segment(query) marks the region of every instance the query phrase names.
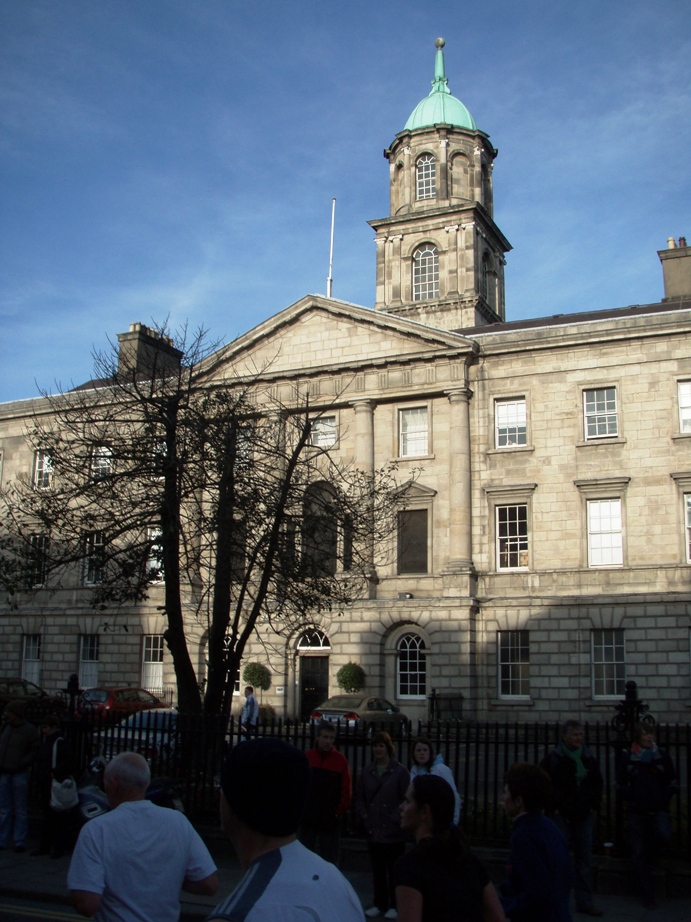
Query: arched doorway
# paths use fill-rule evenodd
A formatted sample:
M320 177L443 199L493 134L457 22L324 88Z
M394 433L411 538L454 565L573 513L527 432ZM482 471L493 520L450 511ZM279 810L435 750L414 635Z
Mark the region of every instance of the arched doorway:
M297 650L299 665L299 679L300 701L299 712L301 720L305 721L309 720L310 713L329 696L329 662L330 644L327 636L322 631L312 628L303 632L298 639Z

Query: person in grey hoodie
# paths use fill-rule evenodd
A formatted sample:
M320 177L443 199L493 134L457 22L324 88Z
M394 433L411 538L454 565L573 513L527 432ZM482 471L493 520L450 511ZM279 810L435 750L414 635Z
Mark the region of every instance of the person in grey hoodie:
M453 825L458 827L462 803L452 771L445 763L441 754L435 754L431 740L424 736L418 736L412 741L411 750L413 763L410 770L410 780L420 775L431 774L439 776L447 782L453 791L455 804L454 808Z
M39 732L34 725L25 720L23 702L11 701L6 706L4 712L5 723L0 733L0 848L8 848L13 837L15 851L20 852L26 851L26 840L28 828L27 797L31 764L34 760L40 739Z

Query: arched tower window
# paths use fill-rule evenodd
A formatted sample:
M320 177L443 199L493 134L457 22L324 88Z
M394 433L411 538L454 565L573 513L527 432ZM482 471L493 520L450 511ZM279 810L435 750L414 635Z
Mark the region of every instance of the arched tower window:
M427 671L425 642L422 637L414 633L407 633L402 635L397 644L397 697L424 697L426 693L426 677Z
M417 159L416 166L416 196L417 200L431 199L436 197L436 159L430 154L424 154Z
M439 297L439 259L438 250L433 244L424 244L415 250L413 257L413 300L418 301Z

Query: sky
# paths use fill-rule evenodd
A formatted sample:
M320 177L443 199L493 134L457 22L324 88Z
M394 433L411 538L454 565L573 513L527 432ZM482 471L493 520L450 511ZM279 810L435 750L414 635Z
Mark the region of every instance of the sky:
M664 296L658 252L672 237L691 236L691 4L686 0L497 0L480 3L396 0L0 0L0 403L66 388L92 378L94 348L103 350L134 322L208 328L212 339L227 343L305 295L326 293L332 197L336 203L333 297L372 307L375 295L375 237L366 220L388 216L388 164L382 153L432 86L436 37L443 36L449 90L464 103L499 152L494 169L495 221L513 246L506 264L506 320L650 303Z

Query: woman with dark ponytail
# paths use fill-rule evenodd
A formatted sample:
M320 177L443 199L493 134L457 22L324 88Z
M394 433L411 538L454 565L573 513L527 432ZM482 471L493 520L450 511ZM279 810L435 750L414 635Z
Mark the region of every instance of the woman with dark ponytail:
M504 922L505 916L494 887L481 864L470 852L460 832L453 824L455 801L454 792L446 781L437 775L423 774L413 778L401 807L401 829L415 839L415 847L395 863L394 877L399 922Z

